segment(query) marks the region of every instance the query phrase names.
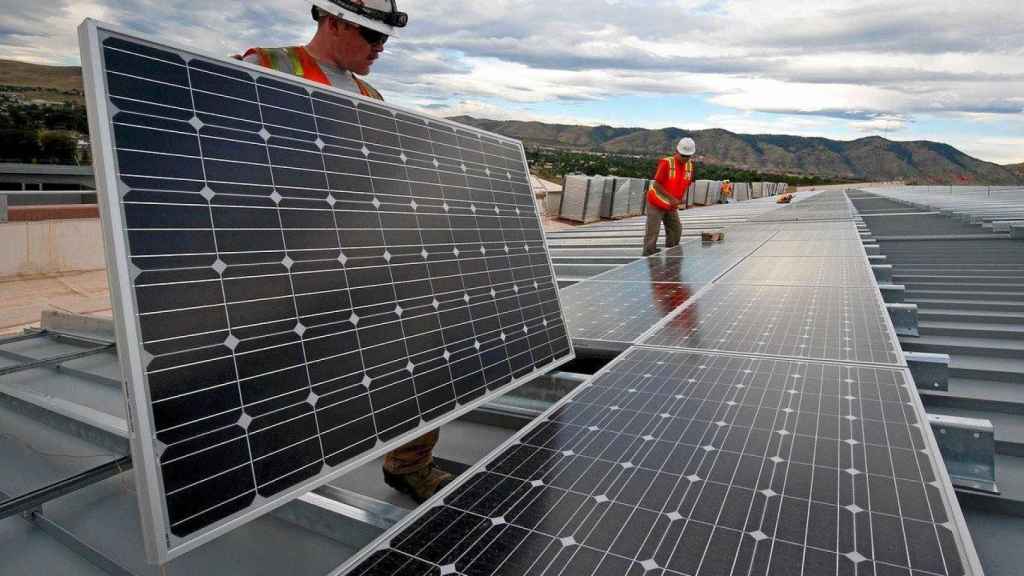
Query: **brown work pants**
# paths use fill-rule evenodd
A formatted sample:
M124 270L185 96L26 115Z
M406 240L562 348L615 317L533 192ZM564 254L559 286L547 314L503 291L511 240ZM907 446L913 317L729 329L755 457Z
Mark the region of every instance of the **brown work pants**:
M439 439L439 429L435 429L411 441L388 453L385 457L383 467L386 472L398 475L409 474L420 470L432 464L433 459L432 452Z
M677 209L662 210L648 202L646 226L643 249L643 255L648 256L657 252L657 242L662 222L664 225L666 234L665 247L670 248L678 245L681 237L681 224Z

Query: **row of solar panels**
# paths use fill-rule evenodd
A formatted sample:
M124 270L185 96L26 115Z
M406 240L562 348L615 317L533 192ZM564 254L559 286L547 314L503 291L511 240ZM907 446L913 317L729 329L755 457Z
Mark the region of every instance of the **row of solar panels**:
M617 219L645 214L645 194L651 182L646 179L600 176L569 175L564 178L562 194L549 193L545 200L546 215L584 223L596 222L601 219ZM744 201L783 194L787 189L787 184L780 182L733 183L733 201ZM723 181L697 180L691 184L687 194L687 205L703 206L717 204L723 201L721 192Z
M591 300L592 315L608 312L626 323L644 300L654 303L655 312L643 320L662 319L634 339L607 317L604 324L634 345L455 481L445 492L412 514L336 573L366 576L398 574L611 575L826 575L947 576L982 573L929 428L867 261L854 213L842 221L804 221L807 212L835 212L834 204L849 203L842 191L811 196L802 211L786 205L768 224L738 224L727 229L728 241L713 245L688 243L587 283L608 289Z

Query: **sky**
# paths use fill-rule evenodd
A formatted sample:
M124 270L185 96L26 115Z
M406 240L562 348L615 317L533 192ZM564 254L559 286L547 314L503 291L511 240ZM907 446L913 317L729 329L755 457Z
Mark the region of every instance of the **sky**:
M410 25L389 42L369 79L390 101L441 115L469 114L477 117L625 127L702 129L721 128L741 133L792 134L850 140L875 134L898 140L934 140L948 143L973 156L997 163L1024 162L1024 0L922 1L831 0L826 3L795 0L637 1L398 0L400 9L410 14ZM158 37L162 41L220 55L239 53L249 47L306 44L315 30L304 0L48 0L44 3L0 0L0 58L55 64L79 64L75 26L88 16Z

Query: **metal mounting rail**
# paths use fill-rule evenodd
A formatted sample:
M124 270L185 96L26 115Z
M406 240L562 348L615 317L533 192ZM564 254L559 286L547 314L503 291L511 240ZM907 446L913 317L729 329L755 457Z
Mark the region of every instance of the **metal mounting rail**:
M21 515L24 519L79 556L112 576L135 576L132 572L126 569L103 553L87 543L71 532L47 517L39 506L26 511ZM8 498L7 494L0 490L0 498Z
M95 355L115 348L116 344L108 344L102 346L81 351L26 363L14 366L0 368L0 376L5 376L11 374L33 369L43 368L60 364L70 361Z
M0 520L11 516L28 512L40 508L43 504L131 469L133 464L129 455L118 459L49 485L19 496L0 501Z
M0 338L0 346L6 345L29 340L41 337L47 335L47 331L43 330L43 331L30 332L10 337Z

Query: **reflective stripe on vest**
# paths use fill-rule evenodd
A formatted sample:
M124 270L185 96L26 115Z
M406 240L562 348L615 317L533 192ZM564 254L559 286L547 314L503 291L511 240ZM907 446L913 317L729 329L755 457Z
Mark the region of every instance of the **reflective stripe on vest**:
M647 195L649 203L662 210L669 210L674 206L685 202L686 190L684 190L680 198L671 197L666 189L666 194L661 193L652 183ZM673 157L670 156L662 159L668 163L669 171L668 178L669 182L675 181L676 175L676 163ZM685 166L685 174L687 182L692 181L693 169L692 161L688 160Z
M327 85L332 84L317 62L304 47L300 46L272 48L251 48L243 55L243 59L253 54L257 55L262 66L301 77L311 81ZM383 100L382 95L369 84L352 74L351 76L361 95L378 100Z

